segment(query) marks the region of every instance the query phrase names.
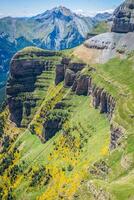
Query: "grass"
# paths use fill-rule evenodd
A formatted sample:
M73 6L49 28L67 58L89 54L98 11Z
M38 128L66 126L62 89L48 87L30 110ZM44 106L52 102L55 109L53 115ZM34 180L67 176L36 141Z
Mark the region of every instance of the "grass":
M83 146L82 150L79 154L78 159L76 166L74 166L74 162L76 162L76 157L74 157L72 149L68 147L68 151L70 151L70 158L66 159L66 149L64 146L58 148L56 153L54 149L55 147L54 143L58 144L61 139L61 134L58 134L46 143L42 144L39 139L35 135L31 135L31 133L27 131L21 139L20 141L22 150L21 155L21 159L20 161L24 160L27 164L28 168L37 165L51 165L50 173L56 166L60 171L63 166L67 169L69 162L73 167L73 171L66 174L66 180L68 179L67 177L71 175L70 179L74 180L77 172L79 175L79 178L82 179L82 174L78 172L82 170L85 163L86 167L97 159L103 157L102 149L109 144L109 125L108 121L104 115L100 115L98 110L93 109L90 105L90 102L88 97L74 95L73 93L69 93L63 101L66 105L65 109L70 110L69 126L72 128L75 126L75 130L70 134L76 137L78 141L83 140ZM29 187L28 186L30 177L28 176L26 180L25 178L15 192L19 194L18 199L20 199L24 194L24 188ZM29 197L34 200L37 193L40 196L42 192L41 188L37 188L31 191L27 188L28 190L28 195L26 195L26 199ZM47 187L47 190L51 190L51 185ZM80 134L82 134L83 139L80 139ZM51 161L50 158L50 152L52 155ZM85 144L84 140L88 139ZM63 189L59 186L59 190ZM72 107L68 107L69 104ZM93 150L95 145L95 151ZM56 188L56 185L52 186ZM98 125L97 127L94 122ZM45 192L45 186L44 189Z
M16 179L15 182L16 187L13 187L13 192L18 200L23 199L38 200L75 199L82 200L93 199L94 193L89 186L93 186L98 194L101 192L103 196L107 196L114 200L120 200L133 199L134 191L133 183L134 179L133 175L134 161L133 147L134 141L133 127L134 123L133 118L129 117L134 113L133 99L134 95L134 88L133 81L134 73L133 69L134 63L133 64L132 54L130 57L124 60L114 59L105 64L93 66L97 69L93 72L89 71L88 67L81 72L92 76L94 84L104 89L116 99L116 108L112 122L117 124L122 127L125 132L120 145L117 149L112 152L109 152L110 137L110 124L107 118L104 114L100 114L99 109L94 109L91 102L93 98L86 96L79 96L74 93L68 88L64 88L62 82L59 86L54 86L54 72L56 61L53 64L52 68L48 72L44 72L37 78L35 91L32 94L33 97L39 99L35 108L32 112L30 119L32 124L36 125L36 126L42 134L43 124L49 111L52 115L52 111L58 102L63 102L63 109L68 113L68 117L64 123L61 130L53 137L45 143L41 143L41 141L37 135L33 135L28 129L20 130L20 134L17 141L20 151L19 153L20 159L15 162L15 164L22 165L24 161L24 172L19 174L20 180ZM32 178L32 174L35 169L39 169L43 164L51 175L49 182L45 185L41 182L37 185L33 187L30 187L30 183ZM101 159L103 161L108 165L109 173L104 176L89 173L93 168L95 163L99 163ZM40 114L44 114L44 118L40 118ZM12 167L12 166L4 173L6 174ZM25 117L25 121L29 124L29 123ZM100 170L98 166L97 173Z
M109 26L108 22L103 21L103 22L98 23L93 29L91 33L95 34L99 34L107 32L111 31L110 30L110 24Z
M105 193L109 195L113 199L117 200L128 199L134 199L134 187L132 183L134 179L133 175L134 163L134 151L133 147L134 141L134 136L133 138L134 132L133 130L134 124L133 116L134 112L134 83L133 85L134 77L134 70L133 53L125 59L121 60L117 58L110 60L108 63L100 65L99 63L93 67L97 70L93 72L88 71L88 66L82 73L89 74L93 79L93 83L97 85L97 87L103 88L116 99L116 109L113 117L112 122L116 124L116 126L120 126L124 131L124 136L121 141L121 145L113 152L107 157L106 161L110 168L110 172L107 177L107 180L101 180L101 177L98 177L98 179L94 179L90 177L81 187L81 193L85 194L84 188L87 187L88 180L92 180L92 183L96 186L99 193L99 188L103 188ZM92 194L89 189L87 196ZM78 198L81 199L83 198Z

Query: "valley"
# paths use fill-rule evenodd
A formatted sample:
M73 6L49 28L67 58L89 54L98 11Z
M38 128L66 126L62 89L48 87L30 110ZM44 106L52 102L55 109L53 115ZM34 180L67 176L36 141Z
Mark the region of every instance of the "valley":
M96 35L87 39L80 39L79 35L84 28L75 34L69 31L68 37L71 47L68 43L63 48L59 47L59 33L56 28L52 34L51 47L42 40L41 44L49 47L41 46L39 40L34 41L37 44L23 46L23 41L21 41L21 48L12 56L10 64L10 73L6 85L5 92L1 91L1 96L6 93L6 102L1 106L0 117L0 198L2 200L119 200L134 200L134 90L134 20L134 0L126 0L115 10L112 25L111 22L111 15L105 14L105 16L96 15L100 23L93 28L91 33ZM83 27L93 20L84 18L72 13L64 7L58 7L36 16L32 18L14 19L8 18L9 21L15 20L13 25L20 23L21 27L26 23L28 26L26 32L32 30L33 24L36 31L36 23L43 25L44 21L50 19L56 21L59 26L59 22L64 21L71 26L73 18L78 26L82 23ZM26 37L32 38L32 42L35 39L31 33ZM19 28L16 26L16 33L19 37ZM41 29L40 34L48 35ZM5 82L5 77L1 75L1 80ZM7 27L10 31L10 25L6 22ZM102 17L107 17L105 23ZM124 28L122 27L125 19ZM77 45L74 41L78 41Z

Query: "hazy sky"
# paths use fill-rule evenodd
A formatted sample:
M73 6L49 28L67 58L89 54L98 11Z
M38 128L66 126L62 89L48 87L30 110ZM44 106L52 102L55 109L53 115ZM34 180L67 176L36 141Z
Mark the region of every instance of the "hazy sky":
M54 7L62 5L67 7L74 11L87 14L93 14L99 11L112 10L116 8L123 0L0 0L0 16L30 16L38 14L43 12Z

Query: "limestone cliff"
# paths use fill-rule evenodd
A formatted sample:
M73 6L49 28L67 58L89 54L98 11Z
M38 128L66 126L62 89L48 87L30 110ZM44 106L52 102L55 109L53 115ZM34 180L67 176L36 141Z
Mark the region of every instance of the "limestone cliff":
M102 34L100 34L85 41L84 46L82 46L78 47L75 51L75 55L79 56L80 58L84 56L85 58L86 56L89 62L90 60L90 63L105 63L109 60L113 58L119 56L117 57L123 58L134 49L134 33L133 35L134 29L134 0L126 0L115 10L114 15L113 26L112 24L111 32L107 32Z
M19 125L20 127L24 112L28 117L30 115L32 106L33 107L35 107L37 99L32 97L32 92L35 90L36 86L35 84L37 79L37 76L41 75L43 71L46 71L51 68L51 61L46 60L45 58L54 56L59 53L46 51L36 48L31 47L33 48L27 48L19 52L12 58L10 72L10 77L7 84L7 91L8 99L7 97L9 109L11 114L10 118L18 127Z
M112 28L113 33L114 32L123 33L134 32L134 0L127 0L123 3L115 10L114 15L114 20Z
M64 81L64 86L67 87L73 86L74 81L77 75L85 66L85 64L84 63L76 62L71 61L69 58L63 58L60 65L59 63L56 67L56 72L55 83L56 85L61 82Z

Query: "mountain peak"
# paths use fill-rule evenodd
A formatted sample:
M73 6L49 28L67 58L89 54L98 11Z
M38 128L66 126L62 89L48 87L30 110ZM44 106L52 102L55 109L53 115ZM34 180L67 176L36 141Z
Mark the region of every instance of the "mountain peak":
M37 20L48 19L53 17L54 18L62 18L64 17L67 18L65 17L69 18L68 21L70 18L71 20L74 14L71 10L63 6L57 6L50 10L48 10L43 13L33 17L33 18Z
M70 9L65 7L66 6L59 5L61 6L56 7L51 10L54 12L59 12L66 16L69 16L73 14L73 13Z

